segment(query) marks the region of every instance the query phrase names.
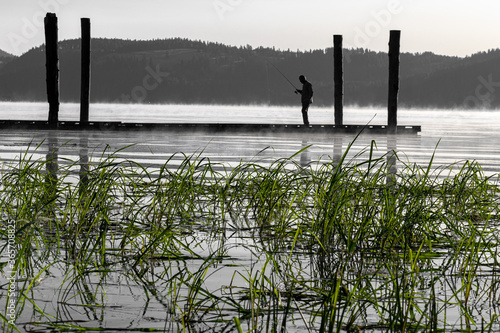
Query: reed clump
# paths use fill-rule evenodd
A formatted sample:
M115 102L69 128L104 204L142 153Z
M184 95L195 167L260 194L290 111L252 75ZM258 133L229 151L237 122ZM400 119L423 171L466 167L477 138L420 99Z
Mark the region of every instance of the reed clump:
M450 330L494 331L500 328L496 307L498 297L499 193L497 176L485 176L481 166L471 160L461 165L433 167L432 159L426 167L403 161L394 153L374 159L373 146L367 153L348 160L346 152L341 159L304 166L295 160L302 152L270 163L244 162L230 168L198 155L174 155L160 167L149 167L120 158L120 150L91 160L90 164L82 165L82 161L58 160L57 154L47 155L46 160L33 160L28 153L9 165L1 178L0 197L2 232L1 251L8 249L7 223L15 223L15 270L19 275L15 297L17 321L31 332L48 329L62 331L92 328L179 331L231 330L273 332L292 331L347 332L430 332ZM119 327L103 318L117 316L121 307L141 310L144 315L130 320L132 326ZM41 306L47 290L56 294L50 306ZM2 314L3 330L18 331ZM143 320L151 306L154 320ZM2 270L6 276L8 262L2 261ZM6 285L2 284L1 292L5 295Z

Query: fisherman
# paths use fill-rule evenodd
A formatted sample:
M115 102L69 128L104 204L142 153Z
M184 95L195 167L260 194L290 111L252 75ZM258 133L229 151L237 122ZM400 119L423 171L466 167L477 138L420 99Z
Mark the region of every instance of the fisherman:
M312 84L308 81L304 75L300 75L299 77L299 81L303 84L302 90L296 89L295 92L297 94L301 94L302 111L301 109L304 125L308 126L309 125L308 114L309 105L312 103L313 99L313 93Z

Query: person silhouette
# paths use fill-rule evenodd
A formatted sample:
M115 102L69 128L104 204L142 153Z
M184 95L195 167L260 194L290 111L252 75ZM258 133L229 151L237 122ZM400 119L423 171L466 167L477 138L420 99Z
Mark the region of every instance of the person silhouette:
M302 111L301 109L304 125L309 125L308 115L308 111L309 107L313 100L313 93L312 84L308 81L304 75L300 75L299 77L299 81L303 84L302 90L298 89L294 90L296 94L301 94L301 95Z

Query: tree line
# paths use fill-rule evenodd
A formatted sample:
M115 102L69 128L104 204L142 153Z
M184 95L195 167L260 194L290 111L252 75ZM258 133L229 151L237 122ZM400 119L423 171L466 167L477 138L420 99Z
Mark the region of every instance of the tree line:
M333 48L304 51L283 50L263 47L253 48L248 45L236 47L217 43L175 38L144 41L115 39L92 39L91 102L148 103L200 103L293 105L299 102L292 86L281 74L285 75L295 86L299 88L298 76L304 73L313 84L315 105L331 106L333 102ZM498 108L500 91L500 50L496 49L475 54L465 58L437 55L429 52L401 54L400 104L404 106L451 108L461 107L476 108ZM370 106L386 105L387 96L388 62L387 53L361 49L344 50L345 103L349 105ZM0 99L6 101L46 101L45 76L45 54L43 45L9 60L0 69ZM80 92L80 40L60 41L61 102L78 102Z

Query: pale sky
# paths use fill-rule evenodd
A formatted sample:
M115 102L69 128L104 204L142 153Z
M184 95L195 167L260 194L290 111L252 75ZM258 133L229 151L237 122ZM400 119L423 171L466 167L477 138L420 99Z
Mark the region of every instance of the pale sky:
M93 37L136 39L170 38L177 37L216 42L238 46L242 45L261 46L295 50L325 49L332 46L332 35L337 34L344 35L344 47L361 47L379 51L386 51L390 30L401 30L401 52L422 52L429 51L439 54L464 56L477 52L500 47L500 0L494 0L179 0L0 0L0 49L18 55L44 43L43 18L47 12L55 12L59 19L59 40L80 38L80 17L87 17L91 19Z

